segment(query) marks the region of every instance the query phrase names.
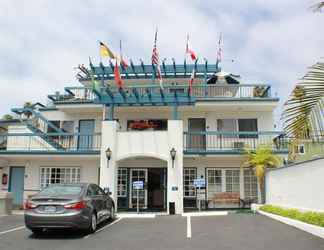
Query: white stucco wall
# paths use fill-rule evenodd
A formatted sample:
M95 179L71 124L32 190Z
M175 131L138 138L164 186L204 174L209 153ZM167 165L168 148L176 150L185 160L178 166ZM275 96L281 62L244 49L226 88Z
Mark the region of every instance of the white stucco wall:
M99 159L91 159L84 157L78 159L74 158L68 158L63 156L59 158L53 159L51 157L42 159L27 159L13 160L9 161L8 167L3 168L3 173L7 173L9 178L10 166L17 166L25 168L24 189L24 200L30 195L34 194L40 190L40 167L80 167L80 181L85 182L98 183L99 171ZM8 190L8 185L2 186L2 190Z
M281 206L295 208L305 210L319 211L324 212L324 196L323 191L324 169L324 158L319 159L301 163L278 169L267 172L266 177L266 203Z

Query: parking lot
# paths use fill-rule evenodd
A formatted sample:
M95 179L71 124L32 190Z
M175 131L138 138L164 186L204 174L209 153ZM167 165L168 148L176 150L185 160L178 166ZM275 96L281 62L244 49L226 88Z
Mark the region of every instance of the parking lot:
M324 240L294 228L260 215L246 214L232 214L225 216L191 217L191 238L187 238L187 221L186 217L176 216L159 216L155 218L147 218L143 219L128 218L118 219L108 224L101 225L100 229L95 234L89 235L81 234L73 231L55 232L49 232L40 237L35 237L31 232L24 228L23 219L22 215L17 215L0 217L0 249L12 250L23 249L29 250L36 249L60 250L64 249L68 250L93 249L127 250L176 249L214 249L223 250L227 249L252 250L283 250L311 250L324 249Z

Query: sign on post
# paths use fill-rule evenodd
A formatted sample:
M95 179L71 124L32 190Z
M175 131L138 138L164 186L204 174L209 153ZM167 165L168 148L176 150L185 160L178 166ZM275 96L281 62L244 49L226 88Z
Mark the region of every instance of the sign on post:
M200 190L201 188L205 188L206 184L205 179L203 178L196 178L198 179L194 179L193 183L196 189ZM200 212L201 209L201 201L198 197L198 208Z
M196 188L204 188L206 185L205 179L201 178L196 178L198 179L194 179L194 183L193 183Z
M144 187L144 182L142 181L134 181L133 184L133 189L137 190L145 188Z
M137 213L139 213L139 190L144 189L144 182L142 181L134 181L133 184L133 189L136 190L137 190Z

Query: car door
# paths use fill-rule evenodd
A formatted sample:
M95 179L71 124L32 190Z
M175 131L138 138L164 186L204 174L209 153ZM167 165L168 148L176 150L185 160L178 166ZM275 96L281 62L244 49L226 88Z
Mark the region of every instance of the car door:
M110 198L104 191L104 190L97 185L96 186L97 188L99 193L102 198L102 215L105 219L106 218L110 216L110 209L112 205L112 203Z
M88 188L89 193L91 198L93 207L97 213L97 220L100 222L102 219L102 209L103 205L102 198L96 185L92 184L90 184Z

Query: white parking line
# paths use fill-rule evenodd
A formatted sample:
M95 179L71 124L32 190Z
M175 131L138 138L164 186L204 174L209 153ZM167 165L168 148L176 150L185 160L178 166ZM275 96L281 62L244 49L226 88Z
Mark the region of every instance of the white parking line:
M22 226L14 228L4 231L0 232L0 236L1 235L15 231L23 229L25 229L25 226Z
M113 222L101 228L94 233L95 234L100 232L106 229L122 220L122 218L119 218L117 219ZM94 234L87 234L89 235L87 235L82 238L86 239L90 237L90 236Z
M191 216L187 216L187 238L191 238Z

